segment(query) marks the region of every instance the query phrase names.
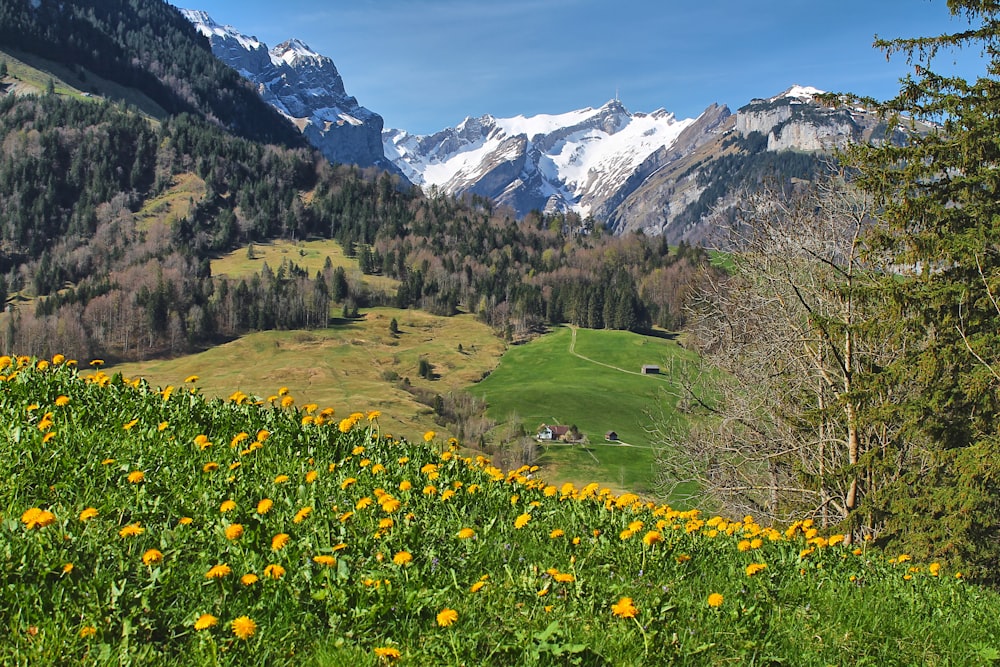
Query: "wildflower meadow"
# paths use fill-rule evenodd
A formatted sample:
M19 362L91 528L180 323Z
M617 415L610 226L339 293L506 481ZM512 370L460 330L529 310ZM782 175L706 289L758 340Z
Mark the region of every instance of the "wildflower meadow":
M820 532L808 521L777 527L759 526L751 516L728 518L681 510L593 486L548 485L534 468L505 471L428 431L423 442L409 443L379 429L379 414L301 403L280 387L268 398L236 392L226 400L204 398L193 375L161 389L58 356L52 359L0 357L0 623L0 664L84 664L551 665L780 664L964 665L1000 660L1000 596L935 563L921 563Z

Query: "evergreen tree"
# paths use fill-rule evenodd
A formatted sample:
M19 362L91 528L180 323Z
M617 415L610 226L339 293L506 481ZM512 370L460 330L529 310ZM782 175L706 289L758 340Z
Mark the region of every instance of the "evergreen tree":
M889 54L903 54L915 70L902 81L898 96L877 106L889 119L889 133L897 127L911 131L909 141L903 145L885 143L855 148L850 157L860 173L858 183L877 197L883 208L873 242L874 257L887 258L893 270L885 272L879 291L889 295L881 322L899 322L893 331L896 347L906 353L883 372L882 392L896 392L910 426L904 435L915 449L900 483L879 493L869 509L884 521L883 537L922 557L949 559L984 577L1000 578L994 566L1000 559L1000 405L997 390L1000 385L1000 251L997 234L1000 143L1000 3L977 0L947 0L951 14L969 21L969 29L937 36L877 41L875 45ZM935 71L937 51L955 49L982 52L986 71L973 81Z

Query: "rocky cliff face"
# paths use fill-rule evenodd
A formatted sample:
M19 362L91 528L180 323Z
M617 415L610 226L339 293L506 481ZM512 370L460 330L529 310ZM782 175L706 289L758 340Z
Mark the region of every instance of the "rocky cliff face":
M332 60L313 51L299 40L288 40L271 49L255 38L244 35L230 26L220 26L204 11L180 10L209 39L213 53L247 79L254 83L263 99L293 121L306 138L332 162L385 169L399 173L395 166L384 157L381 138L383 123L381 116L359 105L356 99L346 93L343 81Z
M722 108L710 108L668 148L654 154L644 172L636 173L637 184L620 201L611 199L594 216L604 220L608 228L619 234L634 231L665 235L670 242L716 242L712 237L717 221L730 215L741 193L771 181L787 185L811 180L826 169L831 152L854 142L885 141L885 125L875 116L859 109L842 106L825 107L815 99L822 92L812 88L794 86L775 97L754 100L733 114ZM901 132L887 139L899 143L906 138Z

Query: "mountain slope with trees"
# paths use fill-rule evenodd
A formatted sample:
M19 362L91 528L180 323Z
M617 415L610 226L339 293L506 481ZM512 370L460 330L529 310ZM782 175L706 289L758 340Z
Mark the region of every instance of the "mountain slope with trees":
M40 354L59 349L80 357L140 358L204 346L255 329L327 326L334 301L350 316L366 304L388 303L450 315L461 309L473 312L511 338L552 322L569 321L583 326L634 328L678 320L687 288L705 263L705 254L684 247L679 253L652 238L606 238L573 217L533 218L525 225L480 199L427 198L386 173L330 164L302 143L292 126L257 104L218 107L215 102L241 99L246 86L207 52L202 40L169 4L122 3L117 14L100 2L92 10L83 3L41 25L53 8L46 4L8 3L0 15L0 33L45 37L49 59L76 55L81 38L93 32L94 52L123 67L104 66L102 75L136 85L171 113L154 122L132 109L93 98L62 96L51 86L37 96L7 95L0 99L0 187L0 283L11 304L0 327L5 348ZM359 285L344 285L331 268L309 276L296 265L266 267L255 277L232 280L211 277L209 258L246 244L277 237L301 239L311 236L336 239L366 273L388 275L403 282L395 294L374 293ZM180 182L202 184L180 212L150 217L151 201L179 196ZM169 35L170 54L151 36ZM296 140L283 141L289 127ZM84 78L90 69L74 64Z

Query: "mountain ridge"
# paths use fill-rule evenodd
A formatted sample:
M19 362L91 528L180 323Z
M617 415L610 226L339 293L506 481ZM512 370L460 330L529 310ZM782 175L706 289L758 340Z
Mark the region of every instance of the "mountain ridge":
M181 10L211 40L213 53L254 83L263 98L298 127L308 141L332 161L386 169L435 195L484 197L510 209L521 220L534 210L547 214L573 214L590 219L616 234L638 231L665 235L670 242L704 242L712 235L719 213L730 211L740 191L757 188L765 179L789 185L819 175L829 154L849 142L879 140L879 121L863 110L819 103L820 89L795 83L779 94L752 100L734 112L713 102L696 118L679 119L662 108L649 113L629 111L617 96L600 107L588 107L563 113L501 118L488 114L466 118L457 124L427 135L414 135L402 129L384 128L381 116L365 108L347 94L333 61L293 38L272 49L230 26L219 26L204 12Z

